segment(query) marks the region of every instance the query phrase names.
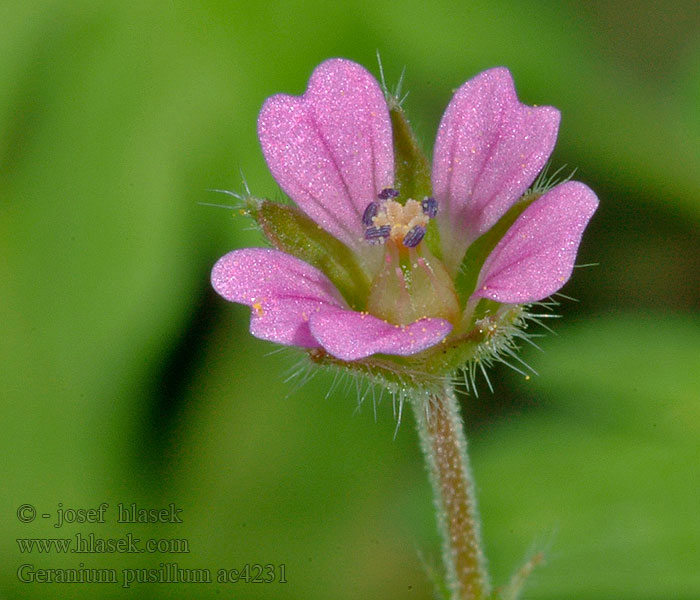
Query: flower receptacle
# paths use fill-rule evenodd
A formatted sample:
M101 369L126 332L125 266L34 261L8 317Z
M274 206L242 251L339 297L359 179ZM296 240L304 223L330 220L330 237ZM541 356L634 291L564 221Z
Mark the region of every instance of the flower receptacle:
M458 322L460 314L459 306L451 279L440 262L431 255L427 247L421 245L415 248L405 248L389 242L386 248L383 267L373 281L368 302L368 311L392 323L405 325L426 317L442 318L454 323Z

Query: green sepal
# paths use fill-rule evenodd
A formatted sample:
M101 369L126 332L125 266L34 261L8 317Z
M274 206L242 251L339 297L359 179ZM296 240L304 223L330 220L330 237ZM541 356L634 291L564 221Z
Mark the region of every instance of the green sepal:
M504 347L510 345L512 336L522 326L522 310L520 306L509 307L501 304L499 310L492 313L473 323L473 327L465 333L459 333L455 331L442 342L424 352L424 370L433 373L453 373L473 361L488 363L493 362Z
M409 197L420 201L431 194L430 164L427 158L423 152L402 108L395 103L390 110L390 115L392 124L395 166L395 184L400 194L400 200L403 204Z
M343 243L323 229L295 206L258 198L248 198L247 211L257 222L268 241L277 249L292 255L321 270L331 280L353 310L363 310L370 287L370 279L357 260L355 254Z
M431 219L428 224L425 235L422 242L425 243L433 255L439 260L443 259L442 249L440 241L440 234L436 219Z
M401 195L396 199L403 204L410 198L420 201L432 195L431 174L430 164L419 143L398 101L390 99L389 103L392 126L395 163L395 185ZM431 219L423 241L437 259L441 259L442 255L440 244L439 230L434 219Z
M521 197L501 219L490 229L469 246L463 259L455 279L455 287L461 306L465 306L470 296L474 293L480 271L486 259L523 211L542 194L531 193Z

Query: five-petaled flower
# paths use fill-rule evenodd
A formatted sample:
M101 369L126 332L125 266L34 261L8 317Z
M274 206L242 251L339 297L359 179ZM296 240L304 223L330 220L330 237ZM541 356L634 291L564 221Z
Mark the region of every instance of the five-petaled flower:
M559 290L571 275L581 236L598 203L595 194L581 182L567 181L543 192L529 188L553 151L559 124L559 112L551 106L532 107L519 103L509 70L495 67L468 81L455 93L439 125L431 172L421 154L411 147L413 138L396 100L385 96L375 79L361 66L345 59L331 59L316 67L303 96L276 95L266 100L258 119L258 133L265 159L276 181L296 205L274 217L273 202L251 200L251 210L275 248L250 248L232 251L219 260L212 271L212 285L225 299L251 306L251 334L263 339L303 347L343 363L378 356L403 363L475 340L474 330L482 331L485 317L496 319L514 307L544 299ZM449 361L446 370L459 366Z

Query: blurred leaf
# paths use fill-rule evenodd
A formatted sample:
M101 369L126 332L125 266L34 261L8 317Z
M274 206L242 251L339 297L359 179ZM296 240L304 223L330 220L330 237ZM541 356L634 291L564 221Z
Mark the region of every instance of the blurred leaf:
M672 6L647 4L642 8L608 3L632 29L631 21L639 12L654 22L656 31L662 21L671 34L655 48L647 36L642 47L651 64L658 53L668 54L670 44L675 43L675 63L659 77L640 78L618 62L619 37L597 38L592 32L603 25L585 3L559 3L555 11L551 3L542 0L523 3L480 1L458 4L445 0L428 4L415 0L403 3L401 11L392 11L392 26L385 26L385 4L366 2L366 10L375 36L387 42L381 49L388 82L394 81L404 64L407 68L404 86L411 94L406 106L413 125L423 121L426 145L432 145L439 118L454 89L483 69L503 64L512 70L520 98L531 104L551 104L563 111L555 164L569 163L579 167L578 176L588 183L595 174L620 182L649 201L677 210L696 220L700 218L697 191L700 187L700 141L697 115L698 89L688 82L697 82L700 65L696 8L690 2L677 2ZM675 29L685 32L685 37L674 37Z
M697 509L700 486L697 470L700 446L700 324L696 318L622 315L592 323L558 328L559 336L542 341L547 354L526 357L542 375L529 381L527 392L541 405L530 414L521 415L479 438L476 476L481 488L481 503L490 559L502 582L533 545L546 552L548 565L538 568L528 588L528 598L556 598L585 599L692 598L700 596L695 545L700 536L700 514Z
M153 27L164 22L164 14L136 15L116 5L46 5L44 11L20 2L17 10L28 19L11 19L25 27L10 37L14 45L0 57L0 72L16 75L3 80L0 102L0 314L0 361L4 428L0 451L13 459L3 462L1 502L5 523L0 549L4 567L0 581L3 596L44 597L49 591L19 583L15 572L22 559L14 540L21 535L48 536L55 532L45 521L26 526L10 516L25 501L53 514L59 502L68 507L90 508L102 502L139 502L158 497L159 491L134 465L148 450L143 438L152 412L146 382L157 372L207 283L207 270L216 258L215 239L223 239L224 215L196 205L213 182L199 161L221 152L215 125L231 94L217 93L219 74L210 70L195 47L180 55L186 45L172 29ZM96 597L94 588L69 586L54 592L72 597ZM50 556L44 567L75 566L75 556ZM134 560L134 556L106 557L115 569ZM106 537L126 533L112 522L100 531ZM119 586L100 588L99 597L120 596ZM90 557L104 566L105 556Z

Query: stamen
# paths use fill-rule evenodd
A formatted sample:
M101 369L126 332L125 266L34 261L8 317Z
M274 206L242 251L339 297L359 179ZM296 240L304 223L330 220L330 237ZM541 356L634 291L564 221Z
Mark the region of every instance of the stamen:
M370 202L366 207L362 216L362 222L365 228L365 240L373 244L383 243L390 239L396 244L410 249L418 246L424 237L429 220L437 214L437 201L431 197L425 197L422 202L409 198L404 204L392 199L398 196L397 190L390 188L384 188L378 195L381 200Z
M418 225L412 228L403 238L403 245L408 248L412 248L417 246L422 240L426 232L426 228L422 226Z
M379 210L379 202L372 202L367 205L362 217L362 222L365 227L371 227L373 224L373 219L377 214Z
M438 205L436 200L432 197L426 197L421 203L424 214L430 218L434 218L437 214L438 210Z
M391 226L387 225L378 227L374 226L368 227L365 231L365 239L371 243L377 244L385 242L389 237L391 233Z
M385 188L379 192L378 199L385 200L398 197L399 193L397 189L391 188Z

